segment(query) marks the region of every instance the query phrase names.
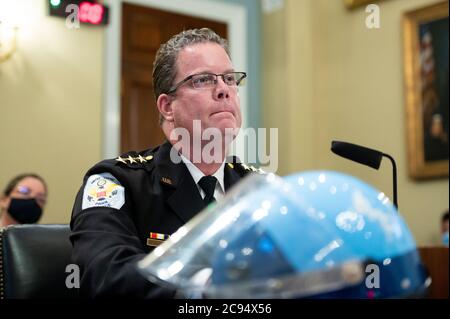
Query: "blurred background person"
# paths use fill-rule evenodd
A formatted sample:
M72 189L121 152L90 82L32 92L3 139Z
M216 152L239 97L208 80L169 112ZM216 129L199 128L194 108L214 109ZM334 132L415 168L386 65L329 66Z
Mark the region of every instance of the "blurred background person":
M441 240L444 245L449 246L449 212L447 209L443 214L441 220Z
M16 224L23 224L36 223L40 219L47 200L47 186L43 178L36 174L30 173L22 174L16 176L6 185L0 198L0 228Z

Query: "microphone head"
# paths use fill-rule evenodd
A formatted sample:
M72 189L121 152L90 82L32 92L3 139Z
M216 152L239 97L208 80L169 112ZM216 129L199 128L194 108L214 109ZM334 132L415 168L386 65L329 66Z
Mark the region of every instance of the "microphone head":
M340 156L367 166L371 167L375 169L379 169L381 162L383 154L382 152L365 147L358 145L346 142L340 141L332 141L331 147L331 151L336 154Z

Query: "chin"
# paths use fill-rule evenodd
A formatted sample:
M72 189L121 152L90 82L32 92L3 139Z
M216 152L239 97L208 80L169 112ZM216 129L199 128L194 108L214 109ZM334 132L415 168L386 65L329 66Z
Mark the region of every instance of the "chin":
M227 131L225 130L234 130L239 129L239 125L238 127L235 120L225 120L218 122L212 126L217 128L223 133Z

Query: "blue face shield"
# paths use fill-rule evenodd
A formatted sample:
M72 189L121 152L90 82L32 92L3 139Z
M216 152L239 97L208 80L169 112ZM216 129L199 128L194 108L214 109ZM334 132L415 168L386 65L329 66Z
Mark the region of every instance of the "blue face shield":
M344 174L326 171L318 172L298 173L283 179L274 175L252 175L241 182L217 204L209 207L180 229L139 263L140 272L150 280L183 291L185 295L209 298L384 298L410 296L422 293L429 283L417 252L415 242L403 220L385 195L360 180Z

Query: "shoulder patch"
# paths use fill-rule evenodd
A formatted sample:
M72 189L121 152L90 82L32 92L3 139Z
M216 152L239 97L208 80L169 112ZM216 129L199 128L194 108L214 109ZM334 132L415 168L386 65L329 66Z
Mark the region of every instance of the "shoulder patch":
M100 174L96 174L89 176L84 188L82 207L83 210L91 207L111 207L119 210L125 203L125 197L124 188L112 174L108 173L102 173Z

